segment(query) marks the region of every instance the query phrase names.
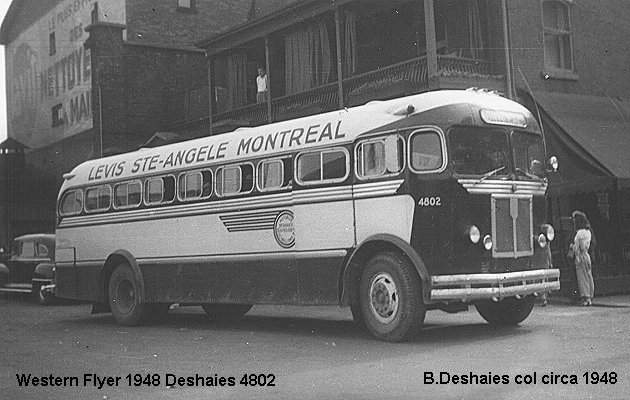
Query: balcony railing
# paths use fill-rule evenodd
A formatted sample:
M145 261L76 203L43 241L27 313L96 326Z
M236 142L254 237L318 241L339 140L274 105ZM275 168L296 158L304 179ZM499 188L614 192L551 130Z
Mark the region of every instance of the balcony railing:
M427 91L429 89L426 57L424 56L343 79L342 85L344 98L344 106L354 106L376 99L385 99ZM302 92L271 99L272 121L278 121L339 109L339 93L338 82L333 82L328 84ZM166 113L166 122L168 127L173 130L197 121L207 120L208 110L207 103L208 95L207 86L183 92L175 92L165 93ZM463 58L454 56L438 55L438 76L455 76L470 80L470 86L475 86L475 78L497 79L501 77L493 74L493 64L488 61ZM213 123L230 120L253 126L268 123L267 103L251 104L219 113L213 114Z

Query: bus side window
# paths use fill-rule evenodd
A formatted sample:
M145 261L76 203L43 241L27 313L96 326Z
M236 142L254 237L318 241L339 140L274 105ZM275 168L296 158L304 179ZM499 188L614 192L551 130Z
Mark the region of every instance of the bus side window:
M103 185L96 187L88 188L86 191L86 198L85 207L87 212L98 212L105 211L109 209L111 204L111 194L112 188L108 185Z
M165 177L149 178L145 183L145 204L150 205L155 205L163 203L169 203L173 201L175 197L175 178L172 176L163 176Z
M412 134L410 141L410 158L411 168L417 172L421 172L438 170L443 166L442 143L439 134L434 131L420 131Z
M357 166L356 171L359 178L364 179L372 178L395 174L401 171L403 167L403 159L402 154L403 142L398 135L390 135L386 137L367 140L357 144L356 157Z
M181 201L190 201L209 197L212 189L212 175L210 170L205 170L201 171L195 171L182 173L179 177L178 190L178 196Z
M141 183L136 181L137 182L127 182L118 184L114 186L114 209L121 209L135 207L139 206L141 202L141 195L142 187Z
M82 191L77 189L78 190L71 190L65 193L60 201L59 212L61 216L67 216L76 215L80 214L83 208L83 204Z
M257 184L258 188L261 192L282 189L290 185L291 167L290 158L283 158L281 159L263 160L258 165L258 175L257 173L258 180Z
M298 154L296 161L296 178L298 182L305 185L314 184L319 184L325 182L342 182L348 175L348 154L346 150L341 148L327 150L306 152Z
M219 167L216 171L215 193L220 197L248 193L253 190L254 182L254 172L253 165L249 163L245 164Z

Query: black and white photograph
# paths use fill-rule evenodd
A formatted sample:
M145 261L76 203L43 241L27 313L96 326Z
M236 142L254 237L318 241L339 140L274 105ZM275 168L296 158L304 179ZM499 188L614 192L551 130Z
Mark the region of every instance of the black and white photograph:
M546 399L628 399L630 383L630 2L623 0L0 0L0 399Z

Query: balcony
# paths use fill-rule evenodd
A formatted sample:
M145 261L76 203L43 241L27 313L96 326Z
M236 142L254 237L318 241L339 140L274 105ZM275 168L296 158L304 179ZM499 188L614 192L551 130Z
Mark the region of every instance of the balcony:
M438 75L428 80L426 56L420 57L347 78L342 81L343 103L346 107L360 105L372 100L384 100L438 89L462 89L475 86L505 92L504 76L493 74L493 65L489 61L466 58L449 55L438 55ZM166 126L168 130L176 131L189 130L208 130L208 93L207 86L185 90L164 92ZM340 107L338 82L334 82L303 92L271 99L271 121L281 121L334 110ZM239 126L255 126L268 123L267 104L252 104L213 114L213 133L220 133Z

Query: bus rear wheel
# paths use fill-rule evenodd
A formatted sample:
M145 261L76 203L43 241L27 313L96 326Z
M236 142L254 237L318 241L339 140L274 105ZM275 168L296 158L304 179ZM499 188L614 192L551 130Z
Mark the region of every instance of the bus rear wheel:
M515 297L509 297L497 302L491 300L487 300L476 302L475 306L479 314L488 322L493 325L502 326L514 326L525 320L530 314L533 308L535 300L533 296L529 296L519 299Z
M243 317L253 306L250 304L202 304L202 308L207 315L213 319L235 319Z
M417 273L409 261L400 255L392 253L379 253L368 262L362 274L359 295L363 321L371 334L382 340L393 342L398 342L408 340L422 328L426 311L422 298L421 281Z
M124 263L117 266L113 272L109 282L108 292L111 311L115 319L120 325L127 326L137 326L151 319L153 312L153 305L144 303L140 303L139 294L140 285L137 281L131 268L128 264Z

